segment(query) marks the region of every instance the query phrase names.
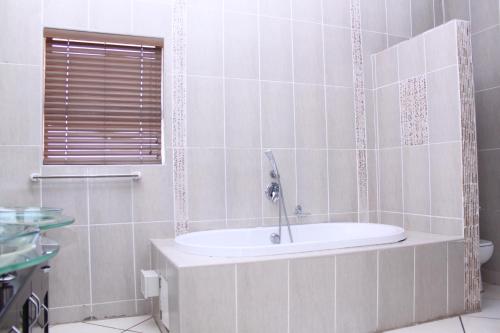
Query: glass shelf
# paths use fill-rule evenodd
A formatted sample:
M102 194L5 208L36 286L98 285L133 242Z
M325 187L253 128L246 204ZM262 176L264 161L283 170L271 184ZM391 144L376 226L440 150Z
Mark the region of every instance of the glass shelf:
M53 258L59 251L59 245L54 241L47 238L35 235L35 241L30 243L26 238L25 242L19 241L17 249L14 242L9 244L13 247L9 249L5 248L8 242L0 244L0 249L4 248L4 249L12 251L4 253L0 252L0 275L6 274L12 272L38 265Z
M34 226L38 227L42 232L50 229L62 227L74 223L74 218L61 215L62 209L57 208L35 207L29 207L27 208L0 208L0 223L16 223L21 225Z

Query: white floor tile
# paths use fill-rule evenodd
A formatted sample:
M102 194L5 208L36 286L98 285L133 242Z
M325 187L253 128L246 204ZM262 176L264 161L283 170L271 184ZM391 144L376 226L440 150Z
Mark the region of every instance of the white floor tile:
M500 320L498 319L477 318L473 317L462 317L463 324L466 332L469 333L496 333L500 332Z
M388 333L448 333L463 333L462 327L460 321L458 317L453 317L455 318L450 318L442 320L427 323L405 328L386 332Z
M500 319L500 300L494 299L483 298L481 304L481 312L476 313L472 313L464 316L462 317L474 317L489 318L493 318Z
M480 296L484 299L495 299L500 300L500 286L486 283L483 283L484 292Z
M146 320L152 316L146 315L144 316L124 317L111 319L99 320L90 321L84 322L90 324L97 325L126 330Z
M53 326L50 327L50 332L53 333L117 333L122 332L122 330L93 325L82 323L73 323L71 324L65 324Z
M139 333L160 333L160 331L153 318L150 319L134 327L130 328L130 332L131 331Z

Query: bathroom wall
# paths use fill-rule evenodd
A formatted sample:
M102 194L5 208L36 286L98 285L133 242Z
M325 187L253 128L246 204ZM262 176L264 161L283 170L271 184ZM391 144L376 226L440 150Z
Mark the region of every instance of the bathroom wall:
M0 125L0 157L1 205L42 205L63 207L66 213L77 218L74 226L48 234L62 244L61 252L53 262L51 306L53 322L72 321L87 318L148 313L150 304L142 299L137 286L139 269L149 267L149 238L174 237L175 225L182 225L181 231L276 224L276 209L261 195L270 180L268 163L263 158L263 150L270 148L275 152L282 175L289 213L300 203L309 214L298 222L331 221L378 221L377 191L375 128L366 125L374 122L374 89L370 55L409 38L418 31L415 23L430 15L433 26L438 22L425 6L419 12L420 0L263 0L259 1L237 0L183 1L175 0L5 0L0 3L0 94L2 121ZM74 167L42 167L43 44L42 28L47 27L160 37L165 37L164 64L164 96L165 160L162 166ZM29 180L30 173L58 174L104 173L142 171L143 177L138 181L49 181L35 184ZM183 146L176 145L174 141L179 125L183 130ZM173 160L180 151L185 157L182 165ZM176 122L179 102L182 107L182 122ZM184 182L178 183L176 170L182 172ZM183 72L175 71L180 61ZM186 207L181 215L178 207ZM175 198L183 197L181 204Z
M126 34L165 37L165 44L170 46L171 26L171 7L168 2L151 0L123 1L77 0L68 1L60 0L9 0L0 2L0 112L2 119L0 123L0 181L1 185L0 206L38 205L63 207L65 214L76 217L76 223L71 227L49 232L48 236L58 241L62 247L57 257L52 261L50 306L52 322L80 320L92 316L99 318L107 316L149 313L149 301L142 300L138 286L138 271L149 266L149 239L153 237L174 237L171 150L166 139L164 164L160 166L86 167L42 166L43 47L42 28L49 27ZM127 172L138 170L144 175L140 181L100 180L91 181L79 180L31 182L28 176L35 171L44 174L71 174ZM169 81L165 80L164 110L169 110ZM167 46L164 59L169 59L169 50ZM171 133L166 125L165 137Z

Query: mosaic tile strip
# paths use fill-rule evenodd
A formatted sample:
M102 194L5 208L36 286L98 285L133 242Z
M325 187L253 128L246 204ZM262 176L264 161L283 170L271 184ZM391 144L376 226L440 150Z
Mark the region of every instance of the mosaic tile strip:
M465 21L457 21L457 28L458 57L461 111L462 145L463 183L464 217L465 261L465 310L469 312L480 310L480 274L479 251L479 202L478 179L477 142L474 91L470 23Z
M365 101L364 78L361 27L361 15L360 0L351 0L351 37L352 49L353 71L354 97L355 128L357 156L358 176L358 221L365 222L368 220L368 183L366 157L367 140L366 129L366 116Z
M176 234L181 234L188 231L187 199L186 190L187 186L186 153L186 80L186 5L185 0L175 0L173 10L173 75L172 108L172 128L173 152L174 212L175 228Z
M419 145L428 143L429 132L428 125L428 115L426 89L426 82L425 75L422 76L408 79L400 83L401 124L402 128L402 144L406 146Z

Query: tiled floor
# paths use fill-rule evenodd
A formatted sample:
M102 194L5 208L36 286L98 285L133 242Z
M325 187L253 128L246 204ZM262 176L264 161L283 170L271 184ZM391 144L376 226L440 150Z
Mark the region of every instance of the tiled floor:
M500 333L500 286L497 286L485 284L485 291L482 295L482 312L436 321L402 329L390 331L390 333L496 333ZM129 317L69 324L59 325L51 327L51 333L116 333L120 332L141 333L161 333L153 320L150 316L140 316L138 317ZM208 333L217 333L215 332L205 332Z
M161 333L151 316L137 316L135 317L129 317L92 321L87 321L79 323L66 324L53 326L49 329L51 333L117 333L121 332L134 333Z
M484 284L485 291L482 294L482 312L437 321L397 330L390 331L390 333L476 333L500 333L500 286Z

